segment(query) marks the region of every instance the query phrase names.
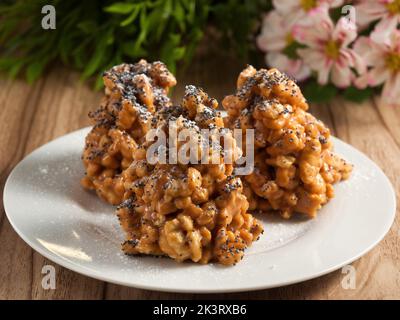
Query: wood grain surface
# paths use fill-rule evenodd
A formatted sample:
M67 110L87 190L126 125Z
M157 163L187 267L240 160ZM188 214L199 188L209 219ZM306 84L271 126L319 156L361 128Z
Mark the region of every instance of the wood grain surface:
M392 229L381 243L365 256L353 263L357 276L355 289L343 289L341 284L344 274L339 270L318 278L301 283L284 287L254 292L231 294L215 294L205 295L162 293L119 286L88 278L56 265L31 249L13 230L5 215L2 199L4 184L8 175L16 164L25 156L36 148L55 138L88 125L87 113L98 105L101 96L101 92L94 92L89 85L81 83L77 74L57 66L43 78L31 86L20 80L10 80L0 74L0 244L0 299L194 299L198 298L221 299L227 298L250 299L400 299L400 249L399 240L400 232L399 209ZM330 127L333 134L357 148L366 154L381 167L394 185L398 200L400 192L400 109L382 105L378 98L359 104L350 103L337 99L331 103L312 107L312 112ZM227 58L220 60L207 59L200 55L186 70L178 74L178 87L174 90L173 99L178 102L184 90L184 84L194 84L204 87L210 95L220 100L225 95L233 91L236 77L243 65ZM43 290L41 284L42 278L41 269L46 263L56 266L56 290Z

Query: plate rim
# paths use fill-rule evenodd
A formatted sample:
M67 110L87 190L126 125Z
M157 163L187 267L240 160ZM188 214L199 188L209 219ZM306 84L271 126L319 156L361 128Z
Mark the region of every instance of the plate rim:
M135 284L114 279L103 275L94 269L89 269L85 266L76 264L66 259L64 259L29 240L27 236L19 229L10 216L8 206L7 195L9 191L9 184L17 168L29 157L35 153L39 153L44 148L50 144L67 137L89 130L92 127L84 127L53 139L30 152L22 159L18 163L12 170L8 176L4 185L3 194L3 205L6 216L11 226L21 239L32 249L49 260L61 266L79 274L105 282L135 288L163 292L186 293L195 293L199 294L244 292L255 291L286 286L302 282L323 276L357 260L361 257L369 252L383 240L390 230L396 217L396 210L397 206L396 195L392 184L390 180L379 166L363 152L340 139L332 135L334 146L337 140L360 155L367 159L384 178L390 190L390 197L392 200L391 217L388 219L383 232L372 243L359 253L348 259L336 265L329 268L325 268L319 272L315 273L291 280L281 282L279 285L247 285L244 283L241 287L229 288L211 288L213 289L199 288L192 289L164 287L162 283L158 285L140 284Z

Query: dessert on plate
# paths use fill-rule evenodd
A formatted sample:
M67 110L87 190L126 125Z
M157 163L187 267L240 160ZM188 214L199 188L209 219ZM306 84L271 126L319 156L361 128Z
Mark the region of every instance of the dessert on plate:
M318 210L334 196L333 184L350 176L352 166L333 152L329 129L307 111L308 105L296 83L276 69L255 69L250 65L238 76L236 93L225 97L222 103L228 115L224 119L218 109L218 102L201 89L191 85L186 86L184 96L179 105L173 105L168 96L169 89L176 85L176 80L163 63L142 60L135 64L121 64L104 73L105 96L99 108L89 114L95 125L86 137L82 158L86 171L81 183L87 189L95 190L99 197L118 208L116 212L125 236L122 250L129 255L143 254L169 257L180 262L187 260L203 264L213 262L225 265L234 265L242 259L245 251L263 232L263 227L252 214L257 211L273 211L288 219L295 213L301 213L311 218L315 217ZM254 169L243 177L236 174L237 159L254 152ZM254 144L246 145L245 133L254 130ZM242 129L242 141L238 145L233 129Z

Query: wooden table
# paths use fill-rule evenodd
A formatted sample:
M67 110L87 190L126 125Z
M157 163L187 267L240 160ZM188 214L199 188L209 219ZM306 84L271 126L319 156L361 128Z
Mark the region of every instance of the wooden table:
M56 290L42 290L42 266L46 264L55 264L34 251L17 236L5 215L2 200L0 206L0 299L7 299L168 299L172 298L187 299L205 298L218 299L230 298L255 299L400 299L400 247L399 243L400 227L399 210L394 224L389 233L380 244L365 256L353 263L357 271L356 289L343 289L341 284L344 274L339 270L319 278L289 286L267 290L247 293L204 295L163 293L130 288L107 283L83 276L59 266L56 266ZM80 83L78 74L59 67L52 70L46 76L31 86L20 80L12 81L0 75L0 187L1 199L6 178L15 165L26 155L36 148L49 141L64 134L88 125L87 113L98 105L101 93L92 91L88 85ZM332 133L365 153L381 167L393 184L399 198L400 192L400 109L381 105L377 98L360 104L349 103L338 99L331 103L312 107L312 112L322 119L332 129ZM206 66L201 62L205 60L201 55L178 78L179 84L173 95L175 102L182 95L184 84L195 84L206 88L210 95L220 99L226 94L233 91L236 76L243 65L227 59L217 60L209 59Z

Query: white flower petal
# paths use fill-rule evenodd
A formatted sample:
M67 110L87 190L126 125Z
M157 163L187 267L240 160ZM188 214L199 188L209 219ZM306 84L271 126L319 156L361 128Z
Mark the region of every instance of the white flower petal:
M328 4L329 6L330 7L334 8L335 7L341 6L344 2L344 0L324 0L326 1L322 1Z
M384 46L375 43L369 38L363 36L358 38L354 45L354 49L355 53L359 55L364 61L367 66L376 66L384 64L384 60L385 50Z
M383 19L379 22L371 33L370 37L374 42L379 44L380 43L388 45L390 45L391 41L391 34L396 30L398 25L400 22L400 15L395 15L397 16L388 17L384 19Z
M383 66L373 68L359 77L354 81L354 83L358 88L363 89L367 87L367 86L372 87L374 87L380 85L390 78L390 71Z
M257 45L261 50L265 52L270 51L279 51L283 50L286 46L286 41L279 36L261 35L256 38Z
M340 18L338 22L337 23L332 35L332 39L336 41L339 41L343 47L346 47L357 38L357 35L356 26L350 22L345 18Z
M369 74L367 73L365 73L363 74L354 80L354 85L359 89L365 89L368 85Z
M304 64L301 60L296 60L299 66L300 66L293 76L296 80L301 81L305 80L309 78L311 74L311 71L309 67Z
M342 66L338 63L335 63L332 68L331 80L337 87L342 88L348 87L352 82L354 75L348 66Z
M327 59L325 55L320 51L315 50L311 49L298 49L297 51L298 55L302 58L306 65L307 65L313 70L317 71L326 67L327 66L326 61Z
M331 60L327 60L326 59L324 68L317 70L318 74L318 83L322 85L324 85L328 83L329 76L333 63L333 61Z
M369 0L363 0L359 5L355 5L356 15L356 20L357 24L363 27L367 26L371 22L379 19L387 15L387 9L383 1L372 0L368 1Z
M346 49L341 49L340 53L340 57L341 63L355 68L359 74L365 73L367 69L367 66L363 58L353 50L348 48L344 48Z
M374 68L369 71L369 78L368 85L372 87L380 85L390 78L390 71L386 68L383 66L375 68Z
M298 22L293 28L293 36L297 41L310 47L320 47L320 43L330 40L334 29L334 26L326 7L322 6L315 9L311 11L307 14L303 20Z
M298 1L290 0L273 0L273 5L276 10L280 13L285 15L295 11L296 9L300 9L300 6Z

